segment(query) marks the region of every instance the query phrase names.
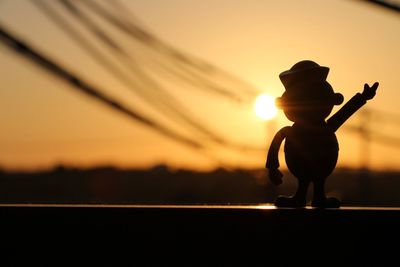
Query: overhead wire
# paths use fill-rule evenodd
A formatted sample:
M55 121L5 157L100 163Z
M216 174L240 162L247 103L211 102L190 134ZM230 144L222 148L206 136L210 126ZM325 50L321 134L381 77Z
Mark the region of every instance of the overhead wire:
M130 37L134 37L134 41L138 41L147 47L153 49L159 53L161 51L171 53L175 53L178 57L178 52L173 51L167 47L155 37L140 28L136 25L130 25L126 23L121 22L120 19L114 17L107 11L100 6L95 2L89 1L85 1L81 3L87 5L95 12L100 16L105 19L112 25L126 34ZM211 90L213 92L226 97L231 98L235 100L239 100L239 98L229 90L226 90L216 85L211 81L199 78L196 74L190 73L190 70L186 69L177 73L176 68L177 65L173 67L169 66L163 68L168 68L168 70L174 72L182 77L185 77L191 81L189 82L199 82L203 84L203 89ZM176 64L183 60L188 61L184 56L179 53L179 58L182 59L178 62L173 62ZM67 0L61 0L65 3L71 4L74 2ZM169 57L168 60L175 60L176 58ZM165 56L163 53L160 55Z
M177 100L165 90L164 90L160 84L153 80L144 73L132 57L121 47L116 43L100 28L87 16L84 14L74 2L67 0L60 1L64 4L67 10L71 12L103 42L116 52L116 56L130 67L132 71L140 76L148 86L148 90L152 90L156 89L156 96L152 99L156 101L162 97L166 98L166 101L162 102L169 109L174 112L174 115L178 117L213 141L222 144L226 143L223 139L214 132L203 126L205 122L199 123L201 120L197 118L193 118L194 116Z
M196 121L201 121L197 118L193 120L187 115L191 113L189 113L176 101L172 97L168 97L167 101L173 106L178 109L175 111L188 123L193 127L199 130L214 142L220 145L230 148L243 151L262 151L265 149L249 145L245 145L239 144L229 141L210 130L204 125L204 121L202 124L194 122ZM84 14L74 2L67 0L61 0L61 1L67 9L67 10L73 14L96 35L98 36L101 41L102 41L111 48L116 48L117 56L124 61L129 60L134 62L133 58L121 47L117 44L101 29L87 16ZM139 67L135 66L133 68L133 72L139 72L141 77L145 78L149 89L157 89L157 94L161 93L162 87L154 81L147 77L146 77L145 73L141 71ZM162 92L165 97L166 91L164 89ZM134 65L128 64L132 67Z
M157 132L163 136L178 143L182 144L196 151L214 162L217 162L220 167L227 169L233 169L232 165L225 162L207 151L202 143L175 132L161 124L145 116L139 112L122 104L103 93L101 89L92 85L75 74L64 68L55 61L37 50L11 33L0 23L0 42L13 51L27 59L32 63L70 85L70 87L104 104L114 110L126 115L134 121Z
M387 9L398 13L399 15L400 13L400 3L399 1L377 0L367 0L365 1Z
M89 40L72 27L73 26L65 20L52 8L45 1L39 0L34 0L33 3L42 11L47 15L63 30L67 33L69 37L76 41L88 54L109 72L113 74L118 79L126 84L128 88L157 110L162 115L169 115L168 118L171 119L175 117L181 121L180 126L183 122L198 131L190 131L193 136L199 131L203 133L213 140L219 140L208 130L207 130L198 123L195 123L196 119L190 119L194 116L190 112L170 96L165 99L163 97L167 92L157 84L152 83L148 80L143 83L132 80L131 76L142 76L143 74L139 71L135 72L134 75L127 75L123 72L112 62L105 57L100 50L97 49L95 45L91 44ZM151 92L157 89L157 92Z
M214 81L209 79L210 75L219 73L229 77L235 85L235 88L240 88L248 97L253 97L258 94L258 91L252 86L205 62L193 58L186 55L163 42L135 22L124 20L116 17L96 2L91 0L83 1L82 3L92 8L100 16L101 16L111 24L135 40L140 42L156 51L163 57L167 57L169 61L173 61L176 69L178 67L187 74L190 74L190 78L196 80L204 85L203 89L211 90L212 91L223 96L230 97L235 100L243 99L240 95L233 95L232 88L227 89L217 85Z
M137 111L122 104L103 93L99 88L92 85L82 79L72 72L67 70L50 58L32 47L12 34L6 28L0 24L0 41L9 48L28 59L33 63L69 84L73 86L68 88L74 88L78 91L88 96L105 104L109 107L126 115L137 122L156 131L164 136L195 149L203 148L202 144L198 142L173 131L158 122L148 118Z

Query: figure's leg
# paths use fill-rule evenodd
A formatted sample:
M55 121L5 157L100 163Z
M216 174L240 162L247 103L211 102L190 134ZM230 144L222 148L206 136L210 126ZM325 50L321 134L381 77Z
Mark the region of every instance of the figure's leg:
M298 179L298 187L296 192L294 196L290 197L280 196L276 199L275 204L276 206L281 207L302 207L306 206L306 196L310 182L308 179Z
M306 197L308 190L308 189L310 182L309 180L300 180L299 178L298 183L298 187L296 193L295 192L294 198L301 200L304 200L302 201L306 202Z
M339 208L340 206L340 201L337 199L333 197L327 198L325 194L325 180L327 179L320 179L318 180L314 180L313 182L314 186L313 197L312 205L313 207L326 208Z

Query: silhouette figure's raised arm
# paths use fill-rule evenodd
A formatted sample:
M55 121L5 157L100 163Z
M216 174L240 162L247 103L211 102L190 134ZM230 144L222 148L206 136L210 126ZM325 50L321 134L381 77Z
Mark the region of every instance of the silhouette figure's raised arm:
M359 93L358 93L350 99L343 107L327 120L327 123L330 129L334 132L352 115L360 108L366 103L366 101L363 96Z
M364 89L363 93L358 93L354 96L337 112L330 118L327 121L328 126L335 132L344 122L360 108L366 103L366 101L371 99L374 97L379 84L379 83L375 82L373 86L371 87L367 84L364 85Z

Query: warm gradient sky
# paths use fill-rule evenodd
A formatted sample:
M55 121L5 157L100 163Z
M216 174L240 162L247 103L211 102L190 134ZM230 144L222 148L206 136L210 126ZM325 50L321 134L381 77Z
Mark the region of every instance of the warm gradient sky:
M279 73L289 68L300 59L311 59L331 68L328 79L336 91L341 92L347 101L357 92L361 92L364 83L381 82L377 97L367 104L369 108L399 114L400 56L400 15L361 1L341 0L278 1L256 0L191 0L128 0L122 1L143 25L158 37L182 51L212 63L250 83L257 88L274 96L280 96L284 89L278 78ZM205 152L199 153L168 139L89 98L74 91L54 77L42 71L4 46L0 44L0 123L0 166L11 169L22 168L45 168L59 163L72 165L87 166L111 164L123 167L142 166L164 163L177 167L207 168L214 167L221 161L234 166L263 167L268 138L267 129L272 129L254 115L251 102L237 103L222 98L176 86L171 86L170 92L182 101L195 114L224 137L235 142L265 148L265 152L251 153L237 152L211 145ZM16 34L79 75L106 89L109 94L156 117L160 116L135 97L91 58L73 41L28 0L2 0L0 4L0 24ZM341 166L359 167L361 156L365 151L360 150L362 143L357 134L342 129L337 133L341 146L339 162ZM388 146L372 141L370 149L371 167L399 169L400 146ZM400 139L400 125L393 123L393 119L373 112L370 128ZM275 128L291 124L280 112ZM349 120L348 125L357 125L361 116L356 115ZM115 33L119 43L128 44L125 36ZM74 17L65 15L71 22ZM73 21L79 29L79 24Z

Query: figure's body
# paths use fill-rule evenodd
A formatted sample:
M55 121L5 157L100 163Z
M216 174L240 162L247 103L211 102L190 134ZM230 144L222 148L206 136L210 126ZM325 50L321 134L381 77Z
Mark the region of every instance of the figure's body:
M302 207L306 205L306 193L311 182L314 186L314 192L312 205L316 207L340 207L340 202L336 198L326 198L324 187L326 178L330 175L336 166L339 147L335 132L352 114L365 104L367 100L372 99L379 83L375 83L371 88L366 84L362 94L358 93L335 114L325 122L325 118L330 114L333 106L343 103L343 95L334 92L329 83L325 81L329 69L321 66L311 61L301 61L293 66L290 70L279 75L287 90L278 101L278 105L283 108L285 115L295 124L283 128L276 134L269 149L266 166L269 170L269 175L272 182L278 185L282 182L282 175L279 170L278 153L282 141L286 138L284 150L286 163L289 169L298 180L298 187L294 197L277 197L276 206L293 207Z

